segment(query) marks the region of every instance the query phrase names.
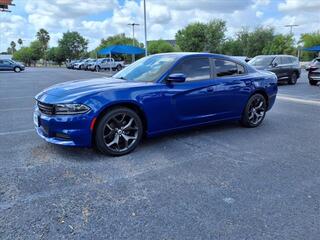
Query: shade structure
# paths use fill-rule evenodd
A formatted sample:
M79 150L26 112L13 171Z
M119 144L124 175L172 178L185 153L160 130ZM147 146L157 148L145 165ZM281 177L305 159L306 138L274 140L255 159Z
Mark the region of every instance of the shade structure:
M320 52L320 45L315 45L317 46L314 46L307 48L302 49L305 51L309 51Z
M125 45L113 45L96 52L100 55L118 54L122 54L135 55L144 54L145 52L145 50L141 48L133 46Z

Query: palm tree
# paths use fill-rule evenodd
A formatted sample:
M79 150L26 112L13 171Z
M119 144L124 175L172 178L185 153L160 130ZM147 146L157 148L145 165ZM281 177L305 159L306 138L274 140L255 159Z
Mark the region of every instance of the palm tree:
M16 50L16 43L13 41L12 40L10 44L11 48L11 53L13 54Z
M23 41L20 37L17 42L20 46L20 48L23 44Z
M48 48L48 43L50 39L50 35L49 35L48 31L44 30L46 29L43 29L43 28L39 30L36 35L38 40L40 43L42 47L42 56L45 61L46 59L46 51Z

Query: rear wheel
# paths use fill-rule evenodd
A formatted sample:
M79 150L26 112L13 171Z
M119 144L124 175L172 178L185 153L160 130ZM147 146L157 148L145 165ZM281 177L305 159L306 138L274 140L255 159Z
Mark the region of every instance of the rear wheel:
M309 84L313 86L317 85L317 82L319 81L311 80L309 78Z
M121 64L120 66L119 64L116 69L118 70L116 71L120 71L122 68Z
M18 73L21 72L21 68L17 67L15 67L14 70L14 72Z
M120 107L112 110L102 117L102 118L98 123L96 129L95 136L96 148L103 153L108 154L114 156L118 156L123 155L129 153L135 149L139 143L141 139L143 132L143 126L140 118L137 113L130 109L122 107Z
M100 67L98 66L96 66L95 69L95 71L99 72L100 71Z
M297 73L292 73L292 74L289 80L289 84L291 85L295 85L297 81L298 77Z
M265 116L267 107L266 100L264 96L258 93L250 97L244 110L243 115L241 121L242 125L246 127L251 127L251 128L259 126L262 122Z

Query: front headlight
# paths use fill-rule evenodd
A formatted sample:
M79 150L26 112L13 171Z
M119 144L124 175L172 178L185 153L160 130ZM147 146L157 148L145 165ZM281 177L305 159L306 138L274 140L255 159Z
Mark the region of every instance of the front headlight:
M82 114L87 112L91 109L87 106L82 104L59 104L55 105L55 114L60 115L77 114Z

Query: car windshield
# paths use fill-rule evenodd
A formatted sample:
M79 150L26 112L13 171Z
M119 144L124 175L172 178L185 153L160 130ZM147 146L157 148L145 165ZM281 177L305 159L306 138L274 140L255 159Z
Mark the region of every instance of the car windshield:
M173 64L177 60L178 56L176 55L155 55L151 56L145 57L135 62L112 77L122 79L129 81L138 81L153 82L159 79Z
M272 62L274 58L273 56L259 56L255 57L247 63L251 64L249 65L258 66L269 66Z

